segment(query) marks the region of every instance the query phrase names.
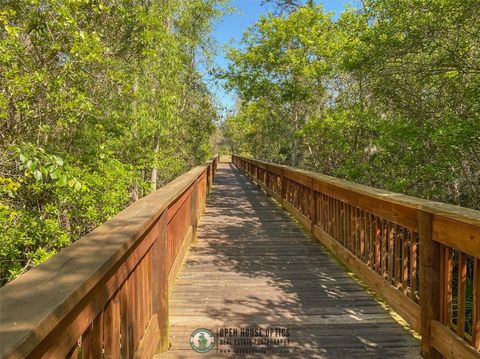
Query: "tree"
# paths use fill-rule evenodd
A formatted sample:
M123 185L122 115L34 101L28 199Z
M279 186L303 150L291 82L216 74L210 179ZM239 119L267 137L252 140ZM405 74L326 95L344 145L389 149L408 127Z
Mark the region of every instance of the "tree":
M224 0L173 0L152 2L147 0L106 2L55 0L5 0L0 8L0 142L0 264L0 283L4 283L53 255L63 247L87 233L139 197L150 192L192 166L206 159L211 153L209 141L217 114L211 95L199 74L197 59L206 58L212 50L210 36L211 22L225 11Z
M478 1L439 0L431 1L408 0L403 2L373 0L364 2L361 9L346 9L336 21L320 7L305 2L280 13L262 18L245 34L242 50L232 49L229 56L233 63L223 75L231 88L236 90L240 98L237 114L225 124L237 147L257 158L294 165L365 184L426 198L480 209L480 127L479 94L480 82L479 59L480 14Z

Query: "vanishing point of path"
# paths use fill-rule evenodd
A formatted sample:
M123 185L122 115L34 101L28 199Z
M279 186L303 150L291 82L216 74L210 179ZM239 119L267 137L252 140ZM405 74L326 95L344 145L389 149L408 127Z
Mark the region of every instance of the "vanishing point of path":
M221 358L236 355L221 353L217 350L238 350L252 348L235 342L242 328L279 328L288 329L288 354L241 354L237 357L337 358L419 358L419 342L391 317L386 309L317 243L312 241L285 211L232 165L222 163L219 167L214 186L198 228L198 242L191 247L170 299L170 350L155 358ZM216 345L208 354L199 354L192 350L189 343L190 334L198 328L206 328L216 333L223 328L237 329L237 337L230 338L232 345ZM273 344L270 348L279 348Z

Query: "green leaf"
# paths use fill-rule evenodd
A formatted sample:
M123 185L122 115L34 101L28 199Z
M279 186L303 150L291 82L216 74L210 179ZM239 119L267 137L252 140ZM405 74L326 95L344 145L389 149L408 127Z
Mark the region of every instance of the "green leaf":
M33 171L35 167L34 164L35 163L31 160L28 160L26 164L26 168L31 171Z
M43 179L43 175L42 175L41 171L40 171L37 169L36 169L33 174L34 174L34 176L37 181L41 181Z
M61 171L57 169L57 170L54 171L50 173L51 180L52 179L56 179L60 177L61 173Z
M62 166L64 163L63 159L57 156L55 156L55 161L58 166Z
M67 176L63 175L59 177L58 184L61 186L65 186L67 183Z
M27 159L25 155L24 154L20 154L20 155L19 157L21 162L24 163Z

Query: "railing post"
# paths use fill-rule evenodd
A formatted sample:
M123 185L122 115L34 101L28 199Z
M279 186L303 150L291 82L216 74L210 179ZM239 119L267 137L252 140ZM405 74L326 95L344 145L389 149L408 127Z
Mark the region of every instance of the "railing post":
M421 310L421 333L422 337L421 350L422 356L427 359L437 358L441 358L440 353L432 346L431 321L439 319L440 307L440 266L439 262L440 258L440 244L432 239L433 231L433 214L418 209L417 219L418 219L418 224L420 252L419 265L420 263L419 273L420 285L419 290L419 294Z
M168 263L167 232L168 234L167 211L164 211L156 225L158 229L158 235L152 247L151 266L152 280L151 278L152 308L152 315L157 314L159 332L160 336L157 352L162 352L167 350L169 345L168 320L169 313L168 310L168 299L169 293L168 282L168 271L169 273Z

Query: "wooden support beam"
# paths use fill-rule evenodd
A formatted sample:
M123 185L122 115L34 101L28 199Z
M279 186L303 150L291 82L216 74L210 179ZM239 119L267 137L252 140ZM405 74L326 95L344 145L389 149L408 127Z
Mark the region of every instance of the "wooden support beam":
M441 358L441 356L434 346L432 340L432 331L431 324L433 320L438 320L440 312L439 308L440 300L440 265L439 261L440 255L440 244L432 239L433 217L431 213L419 210L417 219L418 218L420 242L420 296L421 318L421 331L422 339L421 352L423 357L427 359Z

